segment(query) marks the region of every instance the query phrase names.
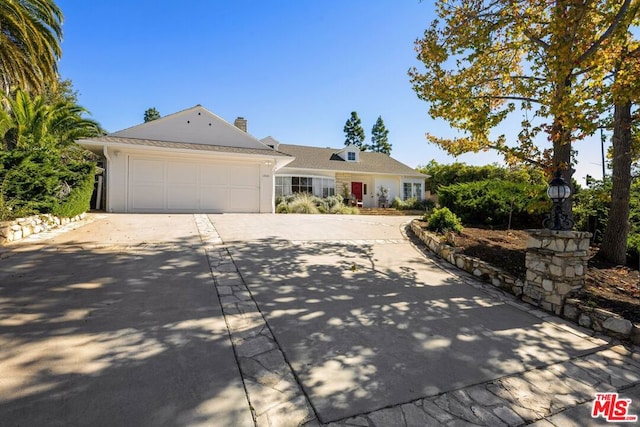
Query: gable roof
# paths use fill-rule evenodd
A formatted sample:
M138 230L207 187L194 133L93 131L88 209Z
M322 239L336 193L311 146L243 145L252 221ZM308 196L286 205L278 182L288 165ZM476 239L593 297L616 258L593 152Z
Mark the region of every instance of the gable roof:
M295 157L295 159L285 167L290 168L294 168L314 170L323 170L358 173L375 174L387 174L420 177L427 177L420 173L406 165L383 153L360 151L359 156L360 160L358 162L346 161L338 155L343 149L324 148L284 144L279 144L278 151Z
M271 149L256 138L245 132L198 104L195 106L154 120L112 133L106 136L133 139L222 146L252 149Z

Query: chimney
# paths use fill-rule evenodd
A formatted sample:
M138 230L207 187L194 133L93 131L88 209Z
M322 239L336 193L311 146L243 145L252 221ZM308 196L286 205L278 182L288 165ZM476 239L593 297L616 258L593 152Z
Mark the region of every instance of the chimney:
M246 133L247 131L247 120L243 117L237 117L234 122L234 126L235 126Z

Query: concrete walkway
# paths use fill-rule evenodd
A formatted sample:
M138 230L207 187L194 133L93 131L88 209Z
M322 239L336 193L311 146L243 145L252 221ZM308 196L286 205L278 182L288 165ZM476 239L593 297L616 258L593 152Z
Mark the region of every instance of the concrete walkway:
M101 215L90 224L46 241L32 241L0 249L0 420L9 425L319 425L345 426L498 425L580 426L608 424L589 415L595 392L616 391L633 402L629 414L640 414L640 356L636 352L520 303L467 275L447 268L417 249L400 231L407 217L265 215Z

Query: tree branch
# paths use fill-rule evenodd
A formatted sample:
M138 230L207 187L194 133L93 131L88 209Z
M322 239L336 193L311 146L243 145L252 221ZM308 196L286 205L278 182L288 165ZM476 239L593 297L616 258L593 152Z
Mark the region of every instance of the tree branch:
M605 40L611 36L618 26L627 12L631 3L631 0L625 0L614 20L604 33L600 37L589 49L582 54L578 60L578 63L582 63L598 50L601 45Z
M471 97L465 99L494 99L503 100L524 101L539 104L543 103L539 100L534 98L517 96L511 96L507 95L501 96L496 96L487 95L483 96Z
M525 29L523 33L528 39L542 48L542 49L547 50L550 48L550 45L539 38L534 36L531 32Z

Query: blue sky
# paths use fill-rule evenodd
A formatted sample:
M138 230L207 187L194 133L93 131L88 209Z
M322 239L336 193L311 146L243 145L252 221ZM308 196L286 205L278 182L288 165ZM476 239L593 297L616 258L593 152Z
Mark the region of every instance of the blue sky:
M380 115L388 127L393 157L413 167L434 159L441 163L450 163L455 159L425 140L425 131L440 136L454 135L446 123L432 120L428 115L428 105L417 98L410 85L407 69L418 65L412 45L433 19L433 5L430 1L406 0L275 0L271 1L231 0L193 0L189 2L158 0L97 1L57 0L65 16L63 54L59 67L62 77L71 79L80 96L80 102L110 133L141 123L145 109L154 107L166 115L200 104L227 121L243 116L248 119L249 133L259 138L270 135L284 143L340 148L344 142L343 127L352 110L359 113L368 142L375 119ZM580 180L587 173L601 177L599 138L576 146L580 153L576 176ZM502 161L494 152L465 154L457 159L474 165Z

